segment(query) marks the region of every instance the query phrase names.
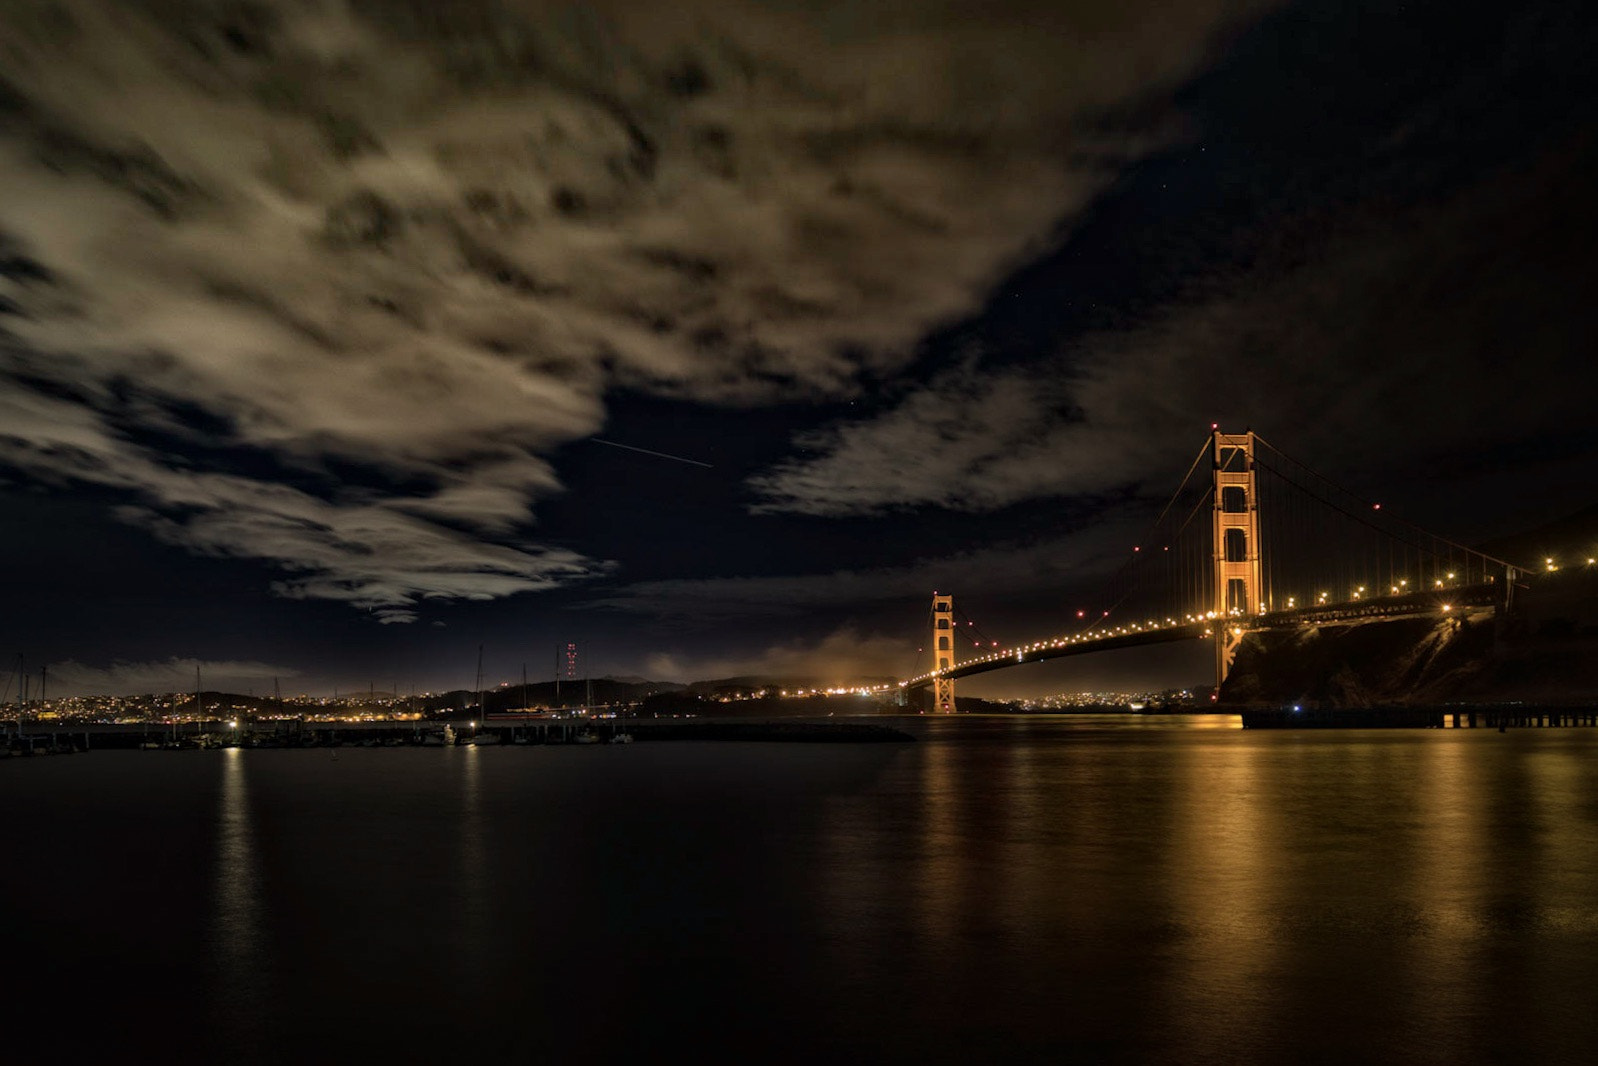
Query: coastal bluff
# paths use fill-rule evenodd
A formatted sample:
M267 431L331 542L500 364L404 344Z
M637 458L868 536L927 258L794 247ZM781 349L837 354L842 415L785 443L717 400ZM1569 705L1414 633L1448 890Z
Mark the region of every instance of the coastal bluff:
M1373 706L1514 703L1581 704L1598 701L1598 566L1523 577L1508 612L1481 611L1440 617L1369 620L1351 624L1252 633L1244 641L1217 702L1232 707L1296 704L1329 708L1365 708Z

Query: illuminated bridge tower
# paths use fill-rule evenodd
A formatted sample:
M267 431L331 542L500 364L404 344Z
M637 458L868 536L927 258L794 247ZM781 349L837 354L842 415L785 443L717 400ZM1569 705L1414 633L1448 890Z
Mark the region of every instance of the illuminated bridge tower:
M952 596L933 593L932 628L934 711L940 713L954 713L956 709L953 679L943 676L942 672L954 666L954 623L952 607Z
M1224 682L1233 663L1247 620L1263 612L1259 521L1254 460L1254 435L1250 432L1239 435L1216 431L1212 435L1213 499L1214 618L1217 686Z

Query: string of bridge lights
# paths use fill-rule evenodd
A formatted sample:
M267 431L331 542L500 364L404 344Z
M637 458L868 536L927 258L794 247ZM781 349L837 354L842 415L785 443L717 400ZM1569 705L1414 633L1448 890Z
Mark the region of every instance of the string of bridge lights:
M1212 623L1220 615L1213 611L1200 614L1188 614L1181 620L1171 617L1100 629L1097 622L1083 633L1006 648L958 663L943 670L927 672L899 683L902 688L975 665L1011 658L1023 663L1028 653L1127 636L1160 632L1202 623ZM1379 599L1370 595L1368 587L1361 585L1351 590L1348 599L1333 603L1329 592L1318 593L1312 606L1323 607ZM1433 592L1457 587L1457 572L1448 572L1445 577L1433 580ZM1403 596L1409 594L1408 578L1389 586L1389 596ZM1544 571L1552 573L1562 569L1554 557L1544 557ZM1287 597L1285 610L1301 610L1296 597ZM1454 605L1445 601L1437 606L1442 613L1452 613ZM1588 567L1598 566L1598 557L1587 557L1583 564ZM1213 636L1213 626L1208 624L1201 635ZM1234 610L1225 617L1241 617L1243 612ZM1086 610L1076 610L1076 618L1086 618ZM1103 611L1100 618L1107 618L1111 612ZM1142 546L1134 546L1133 553L1140 552ZM973 641L973 646L980 647L982 643ZM1490 575L1487 582L1492 583L1495 579ZM1260 612L1261 615L1279 612Z

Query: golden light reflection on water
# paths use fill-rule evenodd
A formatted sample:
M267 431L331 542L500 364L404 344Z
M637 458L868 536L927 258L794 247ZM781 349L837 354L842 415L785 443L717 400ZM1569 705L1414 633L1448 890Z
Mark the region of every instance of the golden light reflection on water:
M216 909L213 918L213 926L219 950L228 963L227 970L238 977L258 947L260 909L257 859L249 815L249 800L244 751L230 747L223 752L222 788L219 794Z
M937 1026L952 1011L967 1032L1003 1031L1010 1042L1060 1032L1149 1061L1180 1047L1184 1062L1286 1061L1287 1049L1314 1049L1319 1061L1359 1061L1364 1052L1404 1062L1510 1061L1528 1030L1547 1048L1577 1047L1593 1036L1593 1019L1571 1016L1572 978L1591 972L1598 922L1592 887L1598 879L1598 735L1433 731L1247 732L1220 718L1197 729L1018 724L1006 732L983 722L933 734L897 755L872 791L829 798L815 879L828 954L853 996L902 995L906 1025Z
M1271 853L1277 836L1272 803L1262 795L1261 750L1237 736L1185 745L1170 752L1177 761L1173 783L1172 831L1164 873L1175 930L1169 957L1167 1007L1171 1012L1166 1024L1189 1027L1195 1050L1220 1058L1235 1054L1237 1062L1249 1060L1249 1040L1268 1029L1277 946L1271 919L1279 891L1280 857Z
M1405 891L1417 914L1416 929L1406 939L1406 980L1428 1007L1411 1019L1417 1033L1410 1043L1432 1061L1457 1061L1469 1051L1471 1013L1476 1004L1484 908L1490 889L1490 866L1482 833L1480 780L1471 775L1480 762L1470 760L1466 744L1477 738L1451 733L1431 738L1416 754L1411 797L1416 806L1410 882Z
M1527 882L1541 887L1535 912L1540 923L1561 933L1590 935L1598 932L1598 907L1591 906L1586 892L1598 882L1598 835L1593 832L1591 819L1593 774L1592 751L1575 750L1561 743L1558 734L1545 734L1538 749L1528 754L1530 794L1521 814L1532 821L1531 831L1537 843L1535 866L1523 872Z
M919 927L936 939L950 938L965 904L963 889L968 857L959 839L960 821L958 806L963 793L956 766L958 751L950 744L934 743L925 745L920 763L921 822L913 844L916 851L911 904Z
M1059 886L1063 872L1053 868L1043 843L1050 833L1053 814L1042 800L1047 793L1042 784L1042 754L1034 745L1018 744L1011 750L1006 772L998 784L1002 791L998 837L999 845L994 865L996 889L991 896L996 911L1010 928L1024 928L1040 901Z
M1479 935L1487 869L1481 833L1482 818L1477 799L1481 782L1470 777L1473 764L1466 759L1467 753L1459 737L1450 735L1427 745L1415 767L1421 826L1415 835L1416 855L1412 893L1423 902L1433 973L1440 974L1457 966L1463 944Z
M235 1040L248 1043L258 1038L257 1002L265 975L262 969L262 912L259 857L252 826L245 751L230 747L222 752L221 786L218 796L214 905L210 923L210 933L222 994L219 998Z
M459 853L460 857L459 896L455 908L459 931L460 965L464 976L477 976L482 955L491 935L488 860L483 807L483 752L475 745L444 749L445 758L460 761L454 768L460 779Z

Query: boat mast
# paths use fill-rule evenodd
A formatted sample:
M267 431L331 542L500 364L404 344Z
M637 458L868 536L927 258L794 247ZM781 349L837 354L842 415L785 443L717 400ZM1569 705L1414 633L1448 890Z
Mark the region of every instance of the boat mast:
M476 694L478 699L477 710L477 716L480 721L484 713L483 672L483 645L480 643L477 666L476 685Z
M4 690L0 692L0 705L4 705L9 696L11 685L13 680L9 675L6 679L6 685ZM20 701L17 713L18 738L20 742L21 734ZM19 653L19 675L21 656Z

